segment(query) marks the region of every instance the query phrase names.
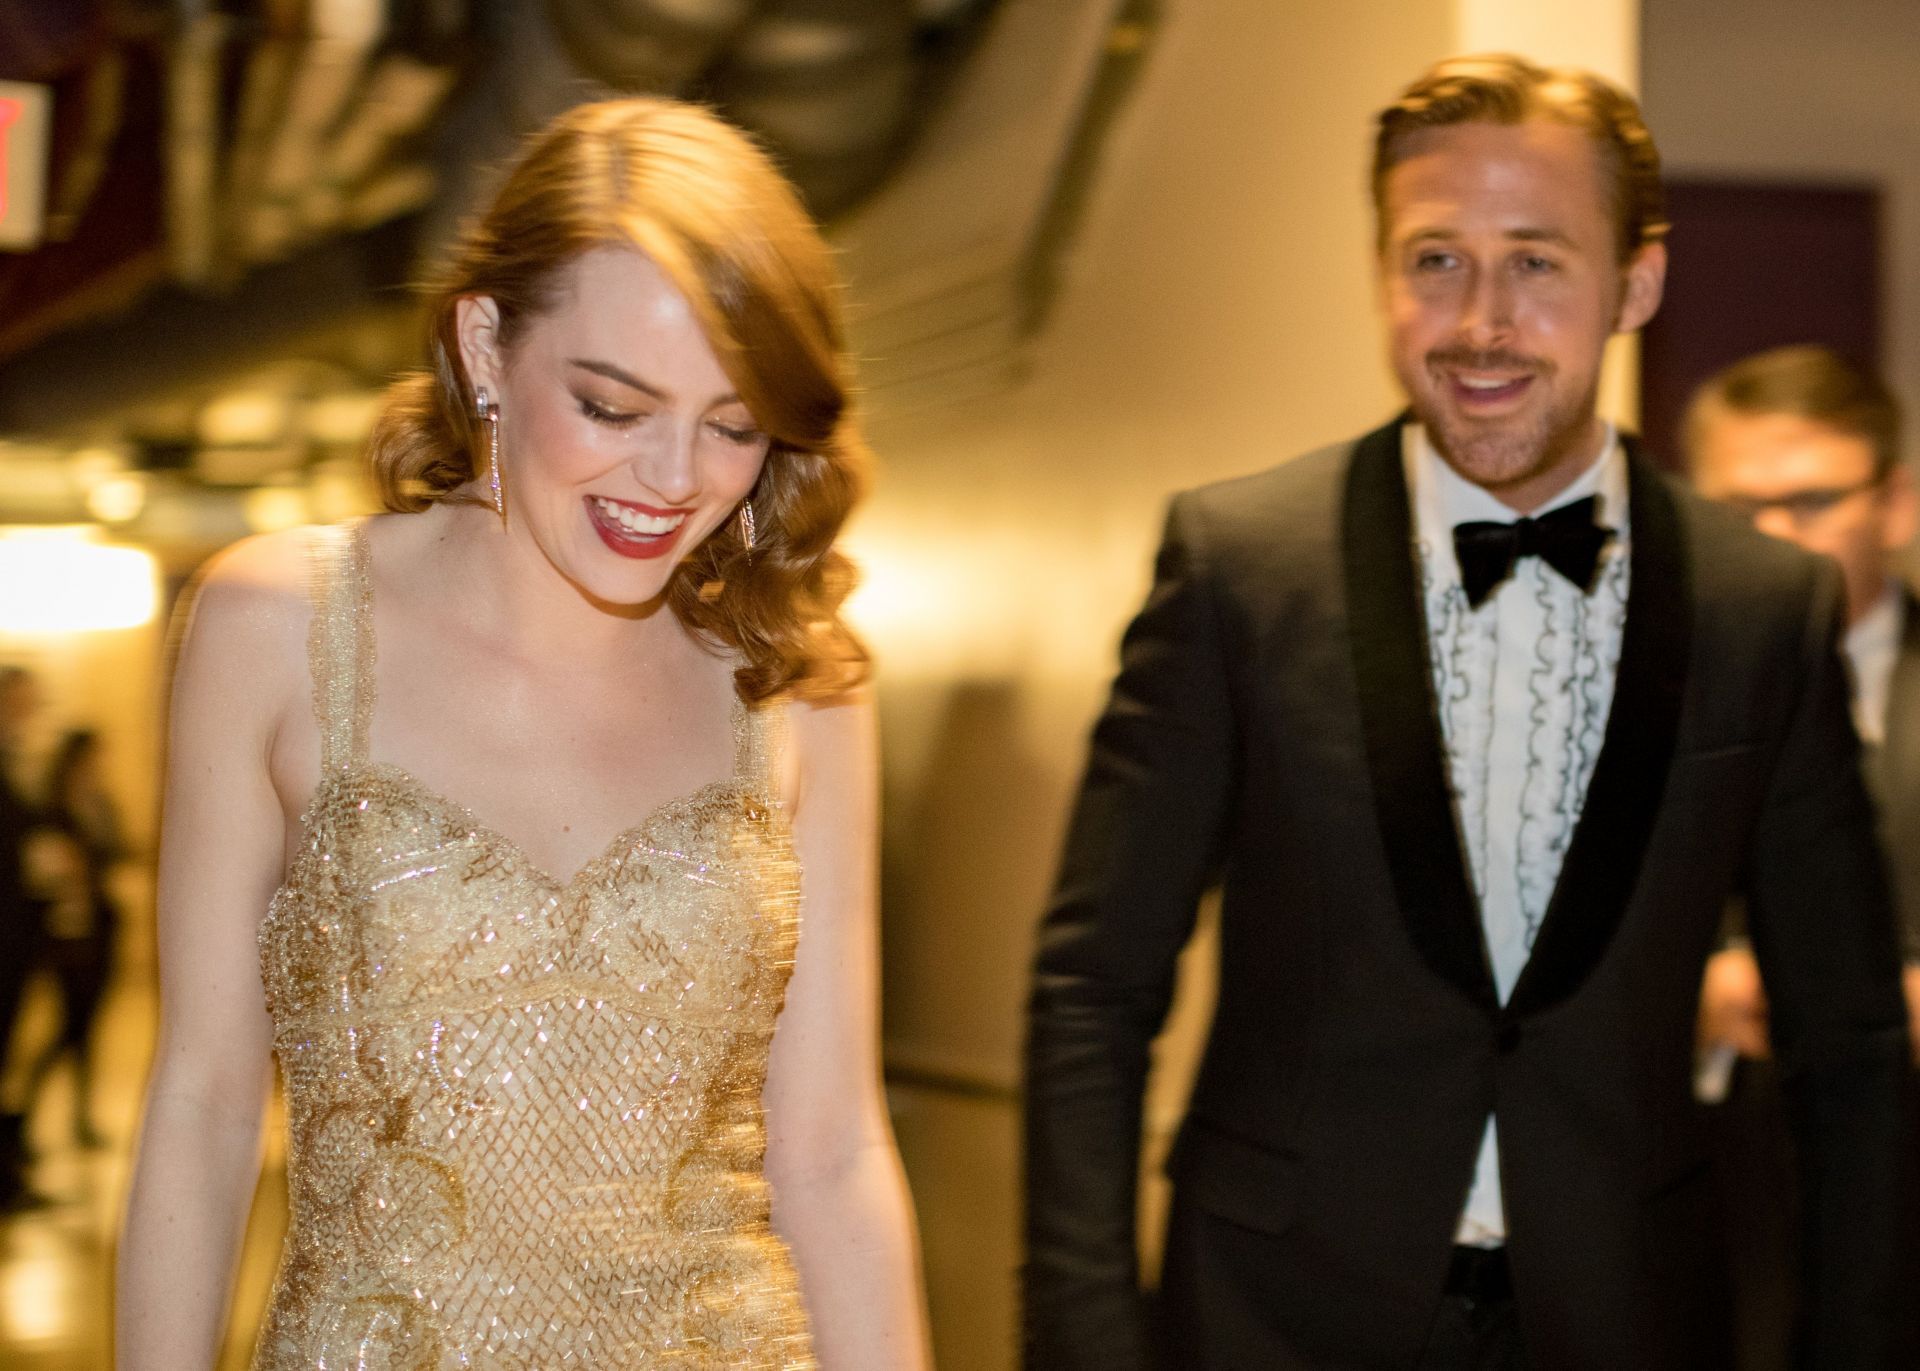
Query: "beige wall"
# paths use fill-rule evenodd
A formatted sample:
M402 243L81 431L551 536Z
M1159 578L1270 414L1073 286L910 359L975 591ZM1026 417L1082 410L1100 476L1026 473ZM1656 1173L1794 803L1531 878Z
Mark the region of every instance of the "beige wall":
M1460 51L1516 51L1543 63L1579 65L1631 87L1636 86L1640 63L1640 4L1612 0L1591 4L1564 3L1559 0L1456 0L1455 48Z
M1009 1085L1016 1079L1026 964L1090 722L1112 670L1118 632L1143 593L1164 500L1170 490L1259 468L1374 425L1396 405L1372 317L1364 170L1368 114L1449 41L1449 17L1441 4L1278 5L1259 0L1166 4L1139 76L1103 148L1055 310L1024 356L1024 378L958 403L897 415L876 395L873 433L885 463L883 482L857 533L872 586L859 607L880 655L887 748L887 1032L892 1057Z
M1461 45L1517 48L1552 61L1594 57L1630 80L1634 5L1592 4L1557 27L1531 6L1480 0L1368 0L1345 4L1274 4L1267 0L1169 0L1148 36L1145 63L1102 147L1056 306L1011 379L941 406L916 393L912 413L890 411L886 387L874 396L874 435L885 462L883 482L856 535L872 583L858 606L879 650L888 751L888 1045L893 1058L1010 1086L1016 1078L1025 969L1089 724L1111 673L1118 633L1142 595L1166 494L1179 488L1259 468L1374 426L1397 407L1374 314L1365 172L1371 114L1424 65Z
M1734 7L1711 0L1646 0L1644 20L1644 93L1649 116L1670 172L1691 176L1878 183L1884 190L1883 356L1889 377L1911 415L1920 415L1920 95L1920 5L1911 0L1746 0Z
M958 129L931 133L923 166L841 234L874 388L870 408L883 479L853 538L870 580L856 607L878 653L885 748L886 1041L891 1065L984 1090L900 1089L895 1114L922 1218L940 1364L979 1371L1012 1364L1017 1223L1017 1088L1028 963L1091 722L1108 686L1121 627L1142 598L1167 494L1176 489L1261 468L1374 426L1398 408L1374 311L1366 169L1372 113L1431 60L1468 47L1513 47L1556 62L1601 53L1613 74L1631 79L1633 2L1596 0L1555 25L1527 5L1479 0L1164 0L1145 34L1138 67L1074 192L1081 198L1052 270L1058 289L1040 327L1023 341L992 314L1008 293L993 264L1022 216L981 212L1016 194L1037 161L1021 134L1061 112L1029 95L1050 45L1028 32L1066 0L1009 0L1001 22L1023 29L1008 64L1020 70ZM1210 1008L1210 940L1191 947L1148 1108L1156 1147L1177 1117ZM976 264L950 282L901 244L938 242ZM1148 1189L1144 1246L1151 1262L1158 1191ZM909 206L916 176L946 189ZM1067 54L1055 79L1085 78ZM1116 45L1131 49L1143 35L1123 28Z

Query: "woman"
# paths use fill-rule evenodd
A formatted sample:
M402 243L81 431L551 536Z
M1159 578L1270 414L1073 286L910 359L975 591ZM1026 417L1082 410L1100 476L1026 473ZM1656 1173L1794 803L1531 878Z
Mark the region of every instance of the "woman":
M118 916L106 881L112 869L128 855L115 806L100 773L100 736L92 729L74 729L62 738L49 768L44 807L29 850L38 851L45 905L40 958L58 985L62 1007L61 1025L32 1065L28 1078L26 1112L30 1115L48 1076L63 1056L72 1056L75 1075L72 1132L77 1145L97 1148L103 1141L93 1124L90 1107L92 1072L91 1036L107 983Z
M435 291L432 372L401 383L370 445L388 513L333 539L281 535L241 543L208 572L177 667L160 878L162 1029L122 1256L118 1348L130 1371L210 1366L253 1178L271 1045L286 1079L291 1232L254 1363L261 1371L321 1367L918 1368L926 1363L911 1212L880 1095L876 1055L875 742L862 653L836 614L851 579L831 544L859 488L863 449L849 413L830 264L817 234L765 156L709 114L669 102L637 99L575 108L537 135Z

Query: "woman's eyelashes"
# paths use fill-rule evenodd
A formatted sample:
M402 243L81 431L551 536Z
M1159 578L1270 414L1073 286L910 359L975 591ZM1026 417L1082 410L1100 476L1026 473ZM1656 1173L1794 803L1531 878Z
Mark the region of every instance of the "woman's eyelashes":
M618 409L583 395L578 401L582 413L595 422L608 427L622 429L630 427L654 413L650 410L627 411ZM752 447L765 442L765 433L754 425L730 423L715 419L706 422L707 428L722 440L739 447Z
M617 410L584 396L577 399L583 415L596 422L610 427L623 428L631 425L646 416L641 412Z
M737 446L746 447L756 446L764 441L765 435L759 428L749 425L740 425L724 423L718 420L710 420L708 426L719 437Z

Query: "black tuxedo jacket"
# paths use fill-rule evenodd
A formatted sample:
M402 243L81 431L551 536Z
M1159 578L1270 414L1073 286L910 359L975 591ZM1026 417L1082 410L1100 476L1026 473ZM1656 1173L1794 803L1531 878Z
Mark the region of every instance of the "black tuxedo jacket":
M1774 1062L1741 1060L1736 1066L1727 1096L1714 1110L1717 1179L1731 1261L1740 1371L1773 1371L1791 1365L1785 1345L1798 1318L1800 1282L1795 1248L1802 1199L1793 1164L1794 1153ZM1888 698L1883 743L1866 751L1865 775L1880 812L1882 847L1888 853L1907 960L1920 960L1920 602L1908 593L1905 625ZM1906 1193L1885 1195L1883 1203L1901 1213L1905 1249L1900 1288L1908 1294L1896 1341L1905 1366L1920 1366L1920 1303L1910 1293L1920 1289L1920 1137L1910 1137ZM1909 1077L1914 1114L1920 1117L1920 1071ZM1735 909L1729 922L1731 932L1745 933L1744 912Z
M1031 1370L1410 1368L1426 1343L1487 1114L1498 1120L1512 1278L1533 1365L1557 1371L1701 1371L1725 1360L1725 1333L1705 1137L1689 1088L1699 981L1730 891L1745 891L1809 1168L1817 1366L1878 1367L1894 1297L1887 1193L1897 1169L1905 1030L1890 905L1835 647L1842 601L1833 570L1695 499L1631 456L1631 592L1610 721L1580 819L1528 966L1505 1007L1498 1003L1453 811L1430 677L1399 426L1174 500L1149 601L1127 633L1112 699L1099 722L1035 967L1027 1064L1025 1342ZM1149 1054L1203 890L1222 887L1219 1004L1171 1168L1175 1190L1162 1278L1159 1361L1136 1274L1135 1225L1141 1101Z
M1920 961L1920 600L1908 591L1903 637L1891 685L1883 743L1869 752L1865 769L1870 789L1880 804L1882 844L1888 855L1907 960Z

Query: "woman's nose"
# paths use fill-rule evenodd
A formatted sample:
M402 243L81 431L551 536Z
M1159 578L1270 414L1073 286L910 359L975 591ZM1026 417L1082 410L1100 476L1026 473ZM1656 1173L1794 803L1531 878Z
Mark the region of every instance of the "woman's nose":
M662 426L654 441L649 443L635 462L636 474L644 485L668 503L676 505L690 503L700 489L698 458L699 422L695 420Z

